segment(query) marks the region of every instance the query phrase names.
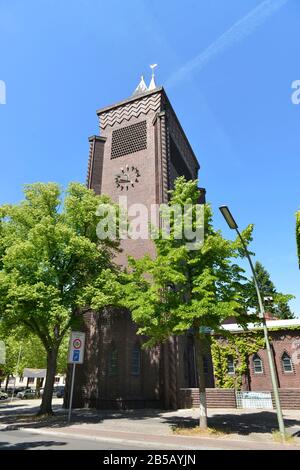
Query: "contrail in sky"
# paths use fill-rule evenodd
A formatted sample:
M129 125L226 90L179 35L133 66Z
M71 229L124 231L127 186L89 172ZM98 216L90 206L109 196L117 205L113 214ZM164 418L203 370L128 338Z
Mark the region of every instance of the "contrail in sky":
M202 52L194 58L188 62L170 77L167 81L166 86L170 87L189 77L190 73L195 70L200 71L213 57L237 43L249 35L257 28L264 23L266 19L286 4L289 0L264 0L262 3L252 10L245 16L239 20Z

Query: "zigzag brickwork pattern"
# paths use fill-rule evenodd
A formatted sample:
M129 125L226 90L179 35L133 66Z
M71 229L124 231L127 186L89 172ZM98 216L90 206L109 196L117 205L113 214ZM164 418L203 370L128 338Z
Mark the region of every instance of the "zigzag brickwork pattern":
M100 129L103 130L108 126L112 126L116 124L120 124L124 121L129 121L133 117L138 118L142 114L148 114L150 110L155 112L159 110L161 103L161 97L160 93L158 93L130 103L126 104L128 105L118 107L107 112L103 112L99 117L100 123Z

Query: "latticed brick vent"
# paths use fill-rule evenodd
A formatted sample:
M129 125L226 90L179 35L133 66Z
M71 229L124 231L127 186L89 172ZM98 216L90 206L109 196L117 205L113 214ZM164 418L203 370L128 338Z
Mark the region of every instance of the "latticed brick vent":
M147 148L147 135L146 120L141 122L128 126L112 131L112 137L111 158L115 158L143 150Z

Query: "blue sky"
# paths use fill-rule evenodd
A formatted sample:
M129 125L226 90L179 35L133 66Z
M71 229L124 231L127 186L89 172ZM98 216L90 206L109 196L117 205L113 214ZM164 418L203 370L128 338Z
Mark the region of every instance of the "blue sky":
M109 0L28 0L0 1L0 80L6 81L7 103L0 106L0 148L1 168L0 203L18 201L22 196L22 184L36 181L56 181L65 186L70 180L85 182L88 152L87 136L98 133L95 109L130 96L143 72L147 82L150 78L149 64L158 62L157 83L164 86L200 162L200 184L204 186L215 213L215 223L227 236L232 236L218 212L218 205L229 204L241 228L250 223L256 224L252 249L271 274L273 280L279 290L297 295L291 306L300 317L300 272L297 265L295 238L295 212L300 206L299 176L300 170L300 107L291 102L291 83L300 78L299 59L300 54L299 29L300 4L299 0L176 0Z

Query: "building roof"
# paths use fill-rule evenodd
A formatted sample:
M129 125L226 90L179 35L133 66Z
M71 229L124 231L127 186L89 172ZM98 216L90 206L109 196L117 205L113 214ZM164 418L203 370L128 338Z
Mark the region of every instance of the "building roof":
M300 318L295 318L297 319L279 320L274 320L266 321L266 324L268 329L277 328L285 329L286 328L299 327L300 329ZM249 323L247 326L247 330L246 330L241 326L235 323L231 323L233 324L224 324L222 325L222 329L232 332L241 332L251 330L258 330L262 329L262 324L256 323Z
M25 368L23 372L23 377L38 378L45 378L46 376L46 369L37 369Z
M139 99L143 98L152 94L160 92L164 92L165 94L163 87L157 87L157 88L153 90L149 90L135 96L131 96L128 98L110 105L101 108L96 111L97 115L104 113L102 112L107 112L112 109L119 107L136 100Z

